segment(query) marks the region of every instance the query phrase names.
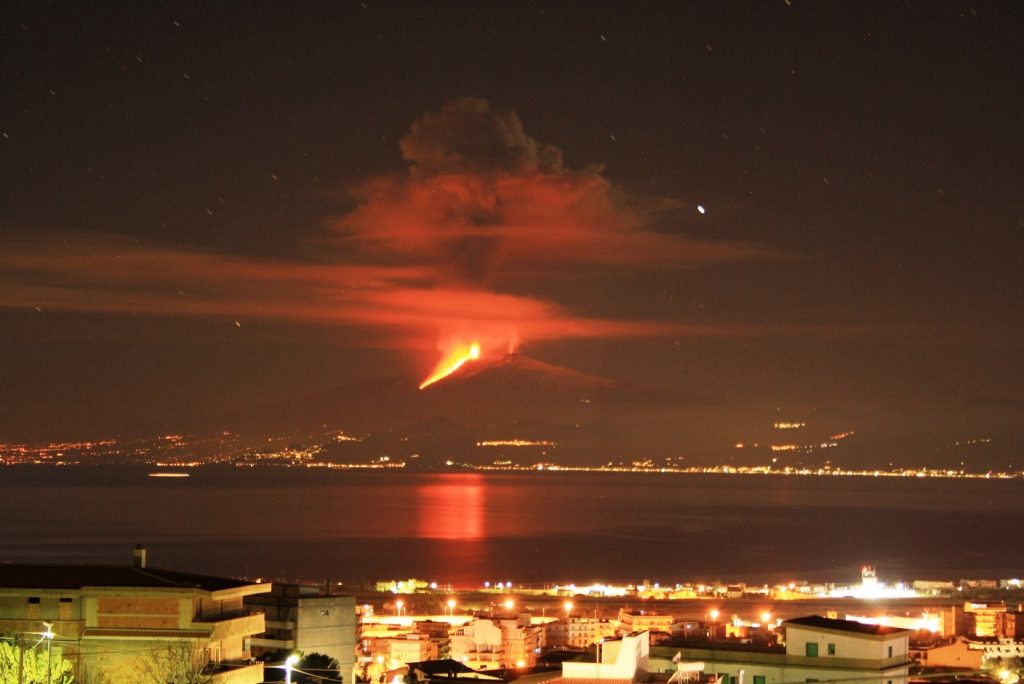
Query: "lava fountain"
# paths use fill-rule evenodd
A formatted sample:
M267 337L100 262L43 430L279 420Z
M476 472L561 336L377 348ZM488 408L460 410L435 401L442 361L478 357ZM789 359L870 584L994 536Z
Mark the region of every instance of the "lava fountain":
M421 390L434 383L450 375L459 369L467 362L479 359L481 354L480 344L475 342L468 346L462 345L456 345L443 357L429 377L418 386Z

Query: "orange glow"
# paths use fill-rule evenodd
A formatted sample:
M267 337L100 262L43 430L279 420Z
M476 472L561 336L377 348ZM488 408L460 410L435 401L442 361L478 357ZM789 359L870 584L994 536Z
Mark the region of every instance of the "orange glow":
M468 346L458 345L446 354L435 368L432 374L420 384L419 389L423 389L428 386L450 375L459 369L468 361L476 360L480 358L481 351L479 343L475 342Z
M430 485L417 487L418 507L418 536L423 538L453 540L479 540L486 536L484 513L485 487L483 477L477 474L453 474L430 477Z

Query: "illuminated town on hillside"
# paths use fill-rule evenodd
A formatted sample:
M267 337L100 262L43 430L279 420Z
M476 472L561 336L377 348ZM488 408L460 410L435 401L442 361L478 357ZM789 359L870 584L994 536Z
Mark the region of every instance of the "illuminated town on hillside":
M231 465L239 467L267 466L305 468L392 470L396 469L473 470L484 472L579 472L756 475L894 477L986 479L1024 479L1024 471L971 471L964 469L909 467L893 467L889 469L860 469L835 465L830 460L814 466L780 464L776 456L764 465L727 465L687 466L682 459L665 458L660 462L650 459L606 463L599 465L562 464L549 460L513 460L508 457L486 462L487 452L498 447L543 453L558 446L556 442L548 440L500 439L477 441L476 448L485 456L478 462L443 461L429 464L414 454L402 457L384 455L348 462L337 446L363 441L360 437L337 431L324 434L307 445L302 445L293 437L269 438L260 447L247 444L237 435L226 433L210 436L166 435L147 440L121 440L114 438L92 441L39 444L0 444L0 465L94 466L109 465L146 465L161 468L195 468L207 465ZM813 448L790 445L768 445L769 453L779 451L813 453ZM847 433L833 437L839 440L853 434Z

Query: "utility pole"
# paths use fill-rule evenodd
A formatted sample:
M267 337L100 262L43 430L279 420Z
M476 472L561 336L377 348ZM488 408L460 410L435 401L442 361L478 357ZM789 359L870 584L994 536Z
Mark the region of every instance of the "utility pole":
M51 649L52 641L55 635L52 629L52 623L44 622L46 629L46 631L43 636L47 639L47 675L46 684L51 684L52 680L52 668Z
M24 684L24 635L19 634L19 640L18 638L19 648L18 678L18 684Z

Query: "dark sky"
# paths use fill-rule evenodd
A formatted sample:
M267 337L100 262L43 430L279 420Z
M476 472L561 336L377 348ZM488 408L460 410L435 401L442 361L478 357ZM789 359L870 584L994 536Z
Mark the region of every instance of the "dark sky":
M999 455L1020 454L1024 393L1022 277L1024 250L1024 14L1019 3L903 2L602 3L376 2L313 3L12 3L2 23L0 97L0 439L113 433L135 425L185 425L191 417L397 374L425 377L447 347L479 339L492 356L517 345L530 356L592 374L684 391L730 411L730 425L762 426L772 412L796 419L823 410L842 412L842 427L859 428L858 417L901 415L916 429L939 429L938 443L993 437Z

